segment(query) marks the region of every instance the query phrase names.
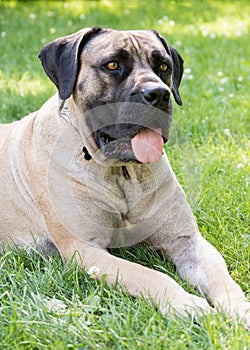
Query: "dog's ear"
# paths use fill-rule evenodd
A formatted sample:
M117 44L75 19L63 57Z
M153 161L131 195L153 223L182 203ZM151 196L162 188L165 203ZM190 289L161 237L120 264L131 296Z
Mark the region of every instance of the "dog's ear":
M173 62L173 79L172 77L173 83L173 93L176 103L182 106L182 101L179 92L178 88L179 88L183 74L183 64L184 62L181 56L178 52L177 50L170 46L169 47L170 51Z
M171 57L173 62L173 68L172 83L173 95L175 100L178 105L182 106L182 101L179 92L179 88L180 84L183 74L183 64L184 62L181 56L177 51L177 50L167 44L166 40L156 31L153 31L161 41L164 47L168 53Z
M46 73L58 89L59 95L62 100L66 100L72 94L77 76L79 71L80 57L81 52L84 45L90 38L92 36L102 30L101 28L96 26L97 27L88 28L81 30L71 35L59 38L49 43L43 47L38 57L39 57Z

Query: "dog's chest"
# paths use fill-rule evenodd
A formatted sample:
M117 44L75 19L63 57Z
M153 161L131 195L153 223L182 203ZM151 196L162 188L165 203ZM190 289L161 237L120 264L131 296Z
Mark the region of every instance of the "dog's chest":
M159 224L158 215L162 207L162 196L164 184L165 173L167 164L163 161L156 164L140 164L132 162L122 164L121 166L109 165L101 165L93 160L85 161L79 158L79 161L75 163L75 169L71 171L70 191L71 203L66 207L71 209L65 212L60 217L70 227L72 233L72 224L75 228L74 232L79 232L80 227L85 240L92 237L94 231L96 239L101 246L109 247L114 246L135 244L143 240L152 233ZM63 192L62 185L54 197L58 198L59 204L65 204L66 195L64 199L59 195Z
M100 196L100 200L105 202L109 206L113 207L113 209L121 214L123 218L131 218L134 216L139 217L143 211L144 215L145 215L152 205L154 201L156 193L156 183L153 174L147 166L129 164L129 165L109 167L105 168L102 172L98 172L97 176L98 178L98 188Z
M99 237L105 238L109 242L106 245L110 247L124 245L132 245L146 239L145 235L149 235L153 228L152 223L159 206L157 199L157 183L154 172L149 167L132 163L128 165L108 167L99 167L98 171L92 168L92 172L89 172L88 181L88 193L91 199L93 211L98 219L98 227ZM92 221L95 220L93 216Z

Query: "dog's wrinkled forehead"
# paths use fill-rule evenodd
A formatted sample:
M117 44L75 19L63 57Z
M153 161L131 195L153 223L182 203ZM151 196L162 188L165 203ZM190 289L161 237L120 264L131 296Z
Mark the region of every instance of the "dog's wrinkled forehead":
M126 53L130 54L134 57L138 57L142 58L148 56L150 57L153 51L157 50L165 56L167 54L165 49L162 43L157 37L153 31L124 31L108 30L104 30L94 37L87 43L83 52L84 57L93 60L93 56L97 58L101 56L111 56L116 53L126 55Z

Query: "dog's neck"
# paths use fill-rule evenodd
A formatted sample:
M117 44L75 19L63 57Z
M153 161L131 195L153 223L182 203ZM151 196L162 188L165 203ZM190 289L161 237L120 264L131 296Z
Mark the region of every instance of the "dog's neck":
M78 128L74 125L72 116L71 115L70 111L67 105L65 100L61 100L59 97L59 102L58 115L62 118L68 123L70 124L77 129ZM84 157L87 160L91 160L92 158L88 150L84 145L83 149Z
M72 117L68 107L66 103L66 100L61 100L59 97L59 102L58 115L65 120L65 121L74 126Z

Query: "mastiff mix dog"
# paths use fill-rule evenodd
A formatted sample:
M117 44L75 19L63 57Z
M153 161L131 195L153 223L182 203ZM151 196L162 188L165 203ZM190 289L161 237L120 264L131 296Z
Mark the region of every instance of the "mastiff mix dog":
M54 40L42 49L39 56L46 73L58 89L58 93L47 101L39 110L14 123L1 125L0 216L0 236L3 248L7 245L28 246L35 244L46 252L54 245L64 260L74 257L81 266L99 279L105 274L107 283L118 287L134 295L153 299L164 315L175 310L182 314L210 312L220 308L235 320L240 319L250 327L250 305L240 288L229 275L225 262L219 252L202 237L183 192L172 170L164 150L164 144L167 140L172 117L172 97L181 106L182 101L178 90L183 72L183 60L177 51L172 47L155 31L119 31L94 27L84 29L71 35ZM201 293L201 297L189 294L171 278L162 273L112 255L108 251L109 247L134 245L145 242L172 259L181 277L185 279Z

